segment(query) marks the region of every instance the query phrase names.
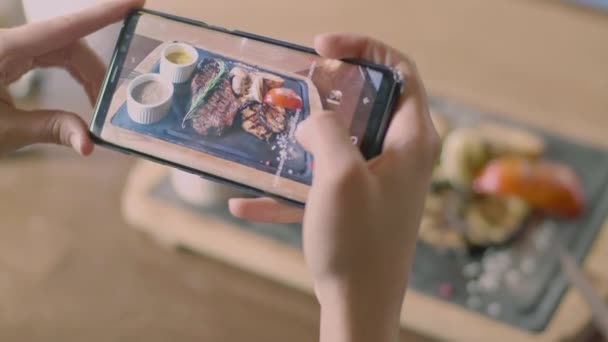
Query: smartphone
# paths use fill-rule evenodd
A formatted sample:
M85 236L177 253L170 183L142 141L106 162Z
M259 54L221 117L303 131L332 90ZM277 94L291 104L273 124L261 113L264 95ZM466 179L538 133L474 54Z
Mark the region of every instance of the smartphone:
M323 59L312 49L239 31L228 30L201 22L154 11L141 9L134 11L125 19L90 126L90 132L95 143L200 175L201 177L237 187L255 195L272 197L299 206L304 205L311 182L314 165L313 157L296 142L293 134L298 124L316 111L333 110L350 129L351 139L367 159L378 154L393 111L393 107L404 86L399 74L391 68L362 61Z

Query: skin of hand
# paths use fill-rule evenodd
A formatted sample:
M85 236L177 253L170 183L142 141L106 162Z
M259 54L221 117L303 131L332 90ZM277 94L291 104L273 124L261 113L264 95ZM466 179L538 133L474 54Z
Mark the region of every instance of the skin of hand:
M321 341L397 341L399 334L399 318L406 287L424 201L430 181L432 170L440 150L440 141L430 118L424 88L414 65L405 55L373 39L351 34L325 34L315 38L315 46L320 55L330 58L358 58L393 67L403 75L406 85L389 127L381 155L367 162L351 143L347 129L333 113L315 113L297 128L296 137L303 147L312 153L315 159L313 181L304 211L281 204L268 198L254 199L231 199L229 203L231 212L238 217L254 221L282 223L303 221L304 254L315 284L315 291L321 306Z
M130 9L144 6L144 0L112 0L102 2L81 11L52 19L8 29L0 30L0 156L31 144L40 143L54 143L71 147L82 156L92 153L93 145L88 134L87 125L79 115L61 110L40 110L26 111L15 107L6 87L34 68L55 67L65 68L73 78L83 86L92 105L94 105L104 78L106 66L100 59L86 44L82 38L110 24L123 19Z

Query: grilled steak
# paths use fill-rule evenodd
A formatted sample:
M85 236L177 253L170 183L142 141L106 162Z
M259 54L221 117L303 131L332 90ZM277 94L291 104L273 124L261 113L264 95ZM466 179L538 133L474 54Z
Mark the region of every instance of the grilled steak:
M205 103L198 109L196 117L192 118L191 124L194 130L202 135L208 135L211 129L216 135L221 135L226 128L231 126L237 113L238 107L237 100L232 90L231 83L229 79L225 77L215 88ZM207 85L219 72L219 67L218 63L211 59L205 59L199 68L191 83L191 88L193 97L199 92L204 90Z
M270 138L273 133L279 133L284 131L286 127L286 112L284 108L265 103L250 102L245 104L241 109L242 119L242 128L246 131L260 139L266 140Z

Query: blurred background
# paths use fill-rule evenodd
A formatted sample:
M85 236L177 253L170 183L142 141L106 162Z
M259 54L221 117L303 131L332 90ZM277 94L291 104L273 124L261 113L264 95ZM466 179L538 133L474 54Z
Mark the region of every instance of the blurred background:
M174 171L139 163L135 159L99 147L91 158L81 159L67 149L37 145L0 161L0 340L18 340L107 341L234 341L313 341L318 335L318 306L310 290L295 241L299 227L252 226L227 218L222 206L230 191ZM225 1L148 0L146 7L310 46L315 34L328 31L354 31L374 36L409 54L416 61L436 112L454 120L474 121L488 113L530 128L545 141L547 154L579 171L585 187L595 188L584 216L575 222L546 221L556 225L555 236L582 236L571 250L595 280L599 293L608 279L606 267L588 258L608 260L608 246L602 228L606 211L608 176L605 132L608 127L608 14L606 1L510 0L393 0ZM488 340L487 336L504 336L504 340L598 340L588 308L573 292L562 297L566 282L557 270L546 274L537 294L521 296L525 310L504 306L508 299L491 295L473 295L469 284L481 282L473 268L484 268L484 260L470 251L433 252L418 257L415 282L408 318L403 319L402 341L461 340ZM64 71L49 69L29 74L10 88L19 106L26 108L59 108L80 113L90 121L92 110L83 91ZM71 12L91 4L96 0L0 0L0 27L10 27ZM89 44L108 62L121 24L116 24L86 38ZM160 208L174 219L164 226L150 224L156 214L149 208ZM534 262L538 270L548 269L550 257L538 251L538 258L520 264L524 269ZM455 253L468 271L440 265L448 253ZM217 240L210 240L213 234L198 236L191 228L197 226L218 231ZM427 275L423 267L446 267L447 276ZM436 315L446 314L453 322L439 322ZM562 319L575 322L563 329ZM540 293L556 291L550 299Z

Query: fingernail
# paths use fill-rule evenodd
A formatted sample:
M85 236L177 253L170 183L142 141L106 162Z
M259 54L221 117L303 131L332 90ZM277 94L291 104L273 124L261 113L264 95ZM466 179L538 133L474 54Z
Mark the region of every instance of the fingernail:
M72 146L74 150L80 154L82 154L82 147L81 138L80 140L77 134L72 134L69 140L70 141L70 145Z

